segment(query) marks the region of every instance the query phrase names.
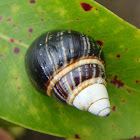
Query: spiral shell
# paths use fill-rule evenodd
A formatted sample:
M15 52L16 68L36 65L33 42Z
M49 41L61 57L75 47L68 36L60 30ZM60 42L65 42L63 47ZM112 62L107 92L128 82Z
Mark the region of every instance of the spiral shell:
M74 106L81 110L86 110L96 115L101 116L106 116L110 114L110 106L108 94L106 88L107 84L105 72L105 65L104 56L100 46L97 42L90 37L82 33L74 31L66 30L68 31L53 31L45 33L37 38L30 46L26 53L25 60L25 64L27 73L31 82L35 88L39 91L48 95L49 96L54 98L60 102Z

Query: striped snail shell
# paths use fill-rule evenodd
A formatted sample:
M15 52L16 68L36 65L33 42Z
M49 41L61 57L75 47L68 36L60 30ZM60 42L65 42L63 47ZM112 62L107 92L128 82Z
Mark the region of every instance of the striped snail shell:
M91 113L102 117L110 115L110 104L108 95L106 87L107 83L105 73L105 65L104 56L100 46L97 42L90 37L82 33L74 31L68 30L66 31L53 31L45 33L37 38L30 46L26 53L25 60L25 64L27 73L31 82L36 89L43 93L45 93L49 96L54 98L60 102L70 105L72 105L81 110L85 110Z

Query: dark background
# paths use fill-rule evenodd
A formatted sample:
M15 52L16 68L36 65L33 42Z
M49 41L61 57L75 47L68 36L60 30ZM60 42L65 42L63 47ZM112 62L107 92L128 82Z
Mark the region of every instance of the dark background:
M96 1L107 8L108 9L117 15L122 18L126 21L130 23L139 28L140 28L140 0L94 0ZM64 138L60 138L53 136L29 130L28 131L27 129L25 134L22 138L16 139L19 140L65 140Z

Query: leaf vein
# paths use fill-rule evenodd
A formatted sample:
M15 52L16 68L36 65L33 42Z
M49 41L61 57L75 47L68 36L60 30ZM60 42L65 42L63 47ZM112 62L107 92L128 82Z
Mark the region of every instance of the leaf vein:
M14 39L14 43L24 47L27 48L28 48L28 45L22 42L20 44L19 41L15 40ZM9 41L10 39L10 37L5 35L1 33L0 34L0 38L5 39L3 40Z

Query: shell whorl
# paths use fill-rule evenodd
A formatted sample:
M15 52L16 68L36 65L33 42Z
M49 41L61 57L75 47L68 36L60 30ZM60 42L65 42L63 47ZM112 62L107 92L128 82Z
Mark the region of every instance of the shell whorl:
M106 86L105 66L105 62L103 53L99 44L94 40L90 37L82 33L68 30L69 31L53 31L45 33L39 37L32 43L27 51L25 59L26 70L30 79L32 83L36 89L53 97L57 99L58 101L72 105L75 98L82 90L91 85L96 84L102 84Z
M101 66L97 64L86 64L78 67L69 72L54 84L51 94L52 92L53 97L57 98L63 102L65 102L72 105L74 100L75 96L85 88L93 84L97 83L104 84L106 87L106 77L104 72Z
M45 33L39 37L32 43L27 51L25 59L25 63L27 72L30 79L33 85L40 91L40 90L44 93L46 93L47 88L50 83L54 84L50 81L56 78L54 77L59 73L63 71L67 67L71 68L70 71L74 69L79 66L87 64L96 64L95 60L100 65L101 65L105 72L105 67L104 56L100 47L98 43L91 38L86 35L83 34L75 31L51 31L53 32L49 32ZM71 66L73 65L74 67ZM59 79L61 78L60 76Z

